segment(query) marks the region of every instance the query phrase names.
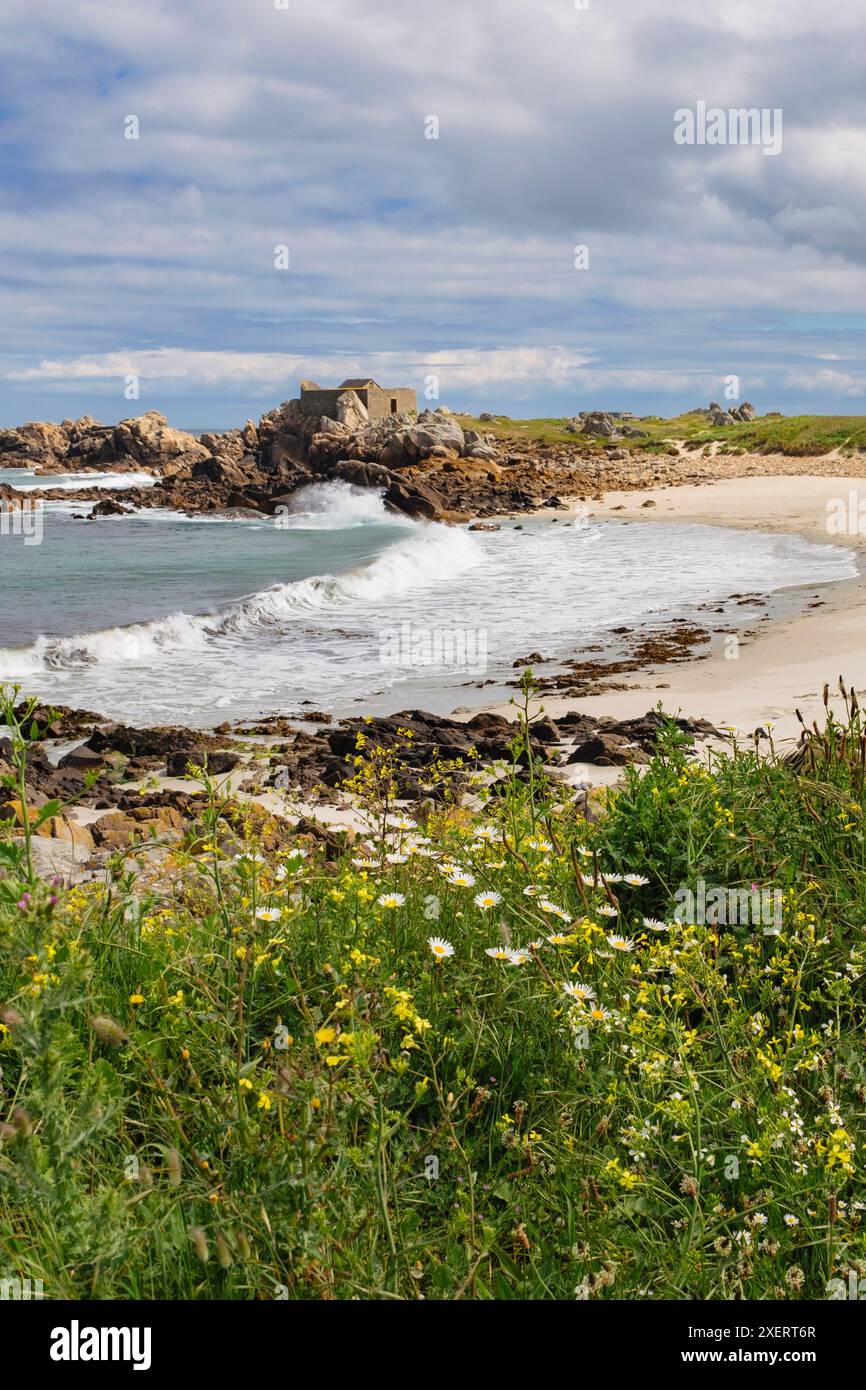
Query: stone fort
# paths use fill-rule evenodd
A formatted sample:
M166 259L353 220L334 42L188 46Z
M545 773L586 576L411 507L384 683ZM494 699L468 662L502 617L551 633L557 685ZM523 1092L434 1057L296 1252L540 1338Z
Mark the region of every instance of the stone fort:
M371 421L377 421L390 415L417 412L416 392L413 388L405 387L382 388L371 378L346 379L337 388L322 388L312 381L300 381L300 404L302 413L311 416L324 416L337 419L337 401L344 392L353 391L365 406Z

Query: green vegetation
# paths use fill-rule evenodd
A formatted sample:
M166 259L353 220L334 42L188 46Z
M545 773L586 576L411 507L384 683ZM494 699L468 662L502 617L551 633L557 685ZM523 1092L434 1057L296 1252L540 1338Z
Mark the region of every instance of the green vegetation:
M512 760L496 783L469 767L433 768L416 823L395 800L402 752L360 737L346 777L368 830L349 846L296 836L258 814L241 823L206 778L208 807L157 890L143 888L118 859L107 881L70 887L37 879L24 837L0 841L0 1266L3 1277L42 1279L47 1298L489 1298L824 1299L829 1280L866 1269L862 1186L866 1064L862 986L866 886L863 810L866 725L853 698L845 722L813 730L797 762L749 747L694 761L675 725L665 726L650 766L628 775L594 824L533 759L527 736L533 677L527 673ZM773 921L710 924L673 908L701 880L730 889L774 888ZM13 727L13 788L20 791L32 731L11 713L18 694L7 690L2 716Z
M700 444L719 441L725 451L781 453L793 456L819 456L837 449L848 455L866 450L866 416L771 416L720 427L709 426L701 412L692 412L668 419L655 418L631 422L650 436L647 440L624 440L630 449L656 452L670 440L685 440ZM490 433L503 440L513 440L516 446L525 443L560 446L568 444L596 450L604 449L604 440L592 440L566 430L566 419L521 420L498 416L491 422L461 415L458 419L463 427Z

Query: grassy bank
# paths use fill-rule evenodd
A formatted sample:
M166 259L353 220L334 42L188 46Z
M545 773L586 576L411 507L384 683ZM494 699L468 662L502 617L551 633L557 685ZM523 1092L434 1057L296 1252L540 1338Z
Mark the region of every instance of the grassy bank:
M26 848L32 822L19 796L17 837L0 842L0 1273L40 1279L51 1298L826 1298L829 1280L866 1270L862 1185L866 1066L862 981L866 887L863 808L866 730L855 700L844 727L829 721L794 764L749 747L696 763L672 724L642 777L632 773L592 825L531 757L523 726L496 786L462 764L431 768L428 798L411 818L394 801L402 750L360 741L346 775L369 829L352 843L301 835L250 810L246 819L208 783L208 810L175 855L176 876L144 894L118 859L107 881L68 888L36 878ZM704 920L700 885L742 889L736 922ZM774 910L743 921L755 885ZM15 768L27 758L26 720L14 734Z
M852 454L866 451L866 416L771 416L720 427L709 426L703 414L692 412L668 419L656 418L634 422L650 436L645 440L625 440L629 449L657 451L673 440L687 440L699 445L718 441L725 450L764 453L780 453L792 456L818 456L837 450ZM460 415L459 419L464 428L474 428L515 444L566 445L603 449L604 441L587 439L566 429L566 420L553 418L524 420L498 416L492 421L480 421L475 417Z

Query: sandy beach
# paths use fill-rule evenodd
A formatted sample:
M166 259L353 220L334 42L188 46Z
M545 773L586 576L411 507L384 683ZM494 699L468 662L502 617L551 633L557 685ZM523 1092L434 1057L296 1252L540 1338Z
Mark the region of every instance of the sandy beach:
M838 675L858 690L866 689L866 578L866 574L853 581L821 587L822 607L765 624L767 629L740 643L736 660L717 654L671 666L651 668L623 680L630 688L582 698L545 697L541 703L554 718L568 709L625 718L639 716L661 699L667 711L705 719L748 735L757 728L771 729L777 742L798 737L797 707L808 721L821 715L823 683L835 688ZM606 494L603 501L589 504L589 518L612 517L647 523L685 521L711 525L800 534L813 541L838 544L863 552L864 535L829 535L827 529L828 503L848 502L849 491L864 497L864 479L856 476L797 476L738 477L705 484ZM507 702L489 707L499 714L513 713Z

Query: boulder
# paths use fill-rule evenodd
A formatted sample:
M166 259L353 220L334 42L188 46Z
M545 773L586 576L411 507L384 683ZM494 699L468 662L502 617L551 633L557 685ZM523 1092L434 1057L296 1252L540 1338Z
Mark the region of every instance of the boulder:
M615 438L619 436L614 419L609 412L597 411L595 412L581 412L581 417L584 433L597 437Z
M130 514L134 510L129 507L125 507L112 499L106 498L95 504L88 516L89 520L96 519L100 517L113 516L121 516Z
M66 816L58 815L48 819L41 824L36 831L37 835L43 838L60 840L74 844L77 848L91 852L95 847L93 835L87 826L80 825L70 820Z
M210 457L207 449L191 434L170 427L165 416L155 410L140 416L127 419L120 422L112 433L112 445L117 455L125 455L143 464L157 465L182 455L193 460Z
M369 424L369 415L366 407L354 390L346 390L338 397L336 403L336 418L339 423L347 427L352 431L360 430Z
M85 771L99 770L103 768L105 760L101 753L82 744L60 758L58 765L61 768L72 768Z
M568 763L588 763L600 766L621 766L631 763L645 763L649 761L648 755L633 741L621 735L600 731L577 745L568 759Z
M185 822L180 813L172 807L149 807L141 806L127 812L117 811L106 813L91 824L92 838L98 846L110 850L125 849L134 841L148 840L154 837L178 839L184 830Z
M240 760L239 755L229 750L207 750L201 747L191 747L173 752L168 756L166 768L168 776L184 778L189 776L188 768L190 764L199 767L205 767L208 773L215 776L226 774L235 768Z
M237 461L248 451L248 444L240 430L232 430L220 433L205 433L201 435L200 442L202 446L212 454Z
M394 479L390 484L385 494L385 504L392 510L401 512L412 517L423 517L429 519L442 519L445 508L444 500L439 493L425 484L400 481Z

